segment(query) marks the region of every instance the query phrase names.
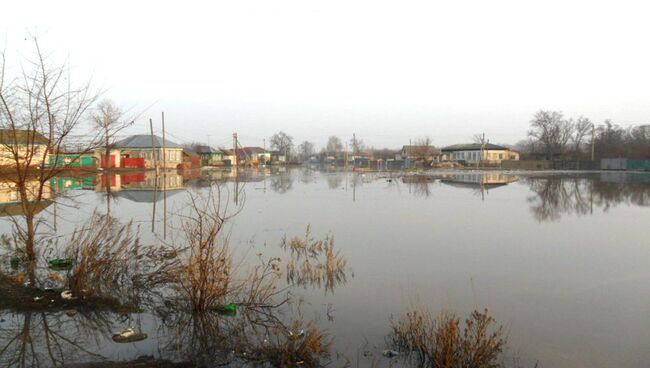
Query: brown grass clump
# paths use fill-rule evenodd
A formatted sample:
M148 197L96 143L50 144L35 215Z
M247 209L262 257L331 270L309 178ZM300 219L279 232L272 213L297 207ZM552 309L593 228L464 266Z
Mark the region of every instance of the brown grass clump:
M297 318L287 326L279 325L271 328L271 338L252 352L253 360L267 362L276 367L294 367L298 366L311 367L317 367L321 366L321 359L328 358L331 341L327 336L326 333L317 328L314 322L310 322L302 330L303 321Z
M228 213L227 200L222 200L219 186L211 187L206 196L191 196L190 214L183 221L182 228L189 256L182 263L175 278L179 299L186 301L191 309L197 312L208 311L225 304L233 303L246 307L271 306L272 297L280 293L276 286L279 275L279 258L264 259L260 254L260 262L249 269L242 269L243 260L235 261L228 245L228 236L223 234L225 225L236 213Z
M334 237L328 236L323 239L315 240L311 235L311 228L308 226L304 237L294 237L290 239L285 236L282 241L281 246L285 251L290 250L290 257L286 267L286 277L287 283L304 287L309 286L319 287L324 286L326 292L328 291L333 292L334 288L339 285L346 282L346 274L345 270L347 263L346 259L340 255L340 251L334 251Z
M64 284L77 296L89 295L104 296L135 303L139 297L137 291L148 290L165 283L170 270L177 263L176 259L166 256L171 251L160 246L141 245L138 230L133 228L132 222L123 225L106 215L94 213L86 223L74 231L62 256L72 258L74 262L73 268L67 274L67 280L63 283L60 275L56 276L57 280L51 280Z
M391 344L408 356L416 359L420 366L435 368L493 368L500 367L499 359L506 342L503 326L496 325L493 317L489 315L487 309L482 312L474 311L465 321L465 326L461 327L460 319L453 313L448 311L443 311L434 319L429 312L417 309L413 309L397 321L391 320L391 326L392 332L389 338Z

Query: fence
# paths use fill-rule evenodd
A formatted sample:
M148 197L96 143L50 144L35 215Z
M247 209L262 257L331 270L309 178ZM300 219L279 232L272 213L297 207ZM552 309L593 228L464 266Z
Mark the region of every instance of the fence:
M145 159L143 158L122 158L121 161L121 167L124 168L145 168Z
M547 170L550 168L549 161L545 160L503 160L502 163L502 168L512 170Z
M650 171L650 160L627 160L626 167L627 170L634 171Z

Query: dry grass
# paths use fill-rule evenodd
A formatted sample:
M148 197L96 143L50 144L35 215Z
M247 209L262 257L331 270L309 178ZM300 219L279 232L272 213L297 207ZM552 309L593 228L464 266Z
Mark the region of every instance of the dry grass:
M493 368L500 367L499 359L506 342L503 326L497 326L493 317L485 309L483 312L475 311L465 321L465 326L461 327L460 319L453 313L448 311L443 311L435 319L427 310L413 309L400 319L391 321L392 332L389 339L392 346L398 349L417 361L420 366L436 368Z
M296 319L287 326L278 324L271 329L271 337L264 343L253 350L251 356L253 360L267 362L276 367L294 367L298 366L313 367L317 367L321 366L321 360L329 357L329 350L331 342L325 333L319 329L314 322L309 322L303 329L304 323L301 319Z
M316 240L311 236L311 228L308 226L304 237L294 237L289 239L285 236L282 241L281 246L285 251L290 251L290 258L287 263L286 270L286 280L288 284L306 287L309 286L324 287L326 292L328 291L333 292L334 288L339 285L346 282L346 274L345 270L347 265L346 259L340 255L340 251L334 251L334 238L331 236Z
M188 303L193 311L199 312L212 310L222 304L231 303L248 306L269 306L272 302L272 297L278 294L277 283L280 274L278 264L280 260L276 258L265 260L260 254L260 262L249 269L243 269L244 259L235 261L228 244L228 237L224 232L224 227L229 219L237 214L228 214L227 200L222 200L219 185L211 187L206 196L191 196L190 214L184 217L182 228L189 255L179 268L176 277L176 288L179 298Z
M77 296L88 295L111 297L124 302L137 303L144 290L151 290L168 281L168 274L178 262L174 250L158 245L141 245L138 230L134 228L132 222L122 224L106 215L94 213L86 223L74 231L64 252L60 257L74 259L74 265L67 275L67 280L61 282Z

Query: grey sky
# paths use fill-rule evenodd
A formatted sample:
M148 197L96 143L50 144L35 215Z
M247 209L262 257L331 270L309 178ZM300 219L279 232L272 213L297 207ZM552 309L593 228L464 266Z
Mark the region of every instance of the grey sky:
M469 141L474 133L485 132L492 142L513 143L525 137L529 118L540 108L561 110L568 116L586 115L597 122L610 118L624 126L650 121L650 62L648 8L643 1L456 1L452 2L368 1L261 1L202 2L118 1L93 3L86 1L53 2L13 1L3 4L1 37L6 40L9 59L28 52L31 45L24 39L30 32L39 36L43 46L62 58L69 54L75 77L84 78L91 74L97 86L107 89L106 96L125 106L143 108L158 100L149 113L159 121L159 111L165 111L172 140L209 140L212 145L230 145L232 131L238 131L244 145L259 145L275 131L284 130L298 142L307 139L323 145L330 134L349 139L354 131L369 145L397 147L418 136L429 135L437 146ZM130 132L145 132L149 125L144 118Z

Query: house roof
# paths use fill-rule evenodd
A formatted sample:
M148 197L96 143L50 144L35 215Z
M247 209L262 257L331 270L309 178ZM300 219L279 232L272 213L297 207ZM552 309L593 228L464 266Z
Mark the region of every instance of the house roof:
M0 144L14 144L14 134L15 132L16 143L23 144L33 143L38 144L48 144L48 139L44 136L38 132L30 130L20 130L4 129L0 129Z
M473 151L480 150L482 145L479 143L471 143L467 144L458 144L445 147L441 149L443 152L456 151ZM489 143L486 143L482 149L489 150L510 150L506 147L497 145Z
M126 138L116 143L114 147L122 149L126 148L137 149L152 149L152 136L149 134L142 134L140 135L133 135ZM163 144L162 138L155 135L153 137L153 143L156 148L162 148ZM178 144L165 139L165 144L166 148L183 148Z
M268 151L260 147L243 147L241 148L237 148L237 154L240 155L250 155L255 154L268 153ZM223 150L224 153L228 155L232 155L234 150L230 149L226 149L228 150Z
M194 147L194 151L199 154L203 154L220 153L221 151L217 149L215 149L209 146L203 145L199 145Z

